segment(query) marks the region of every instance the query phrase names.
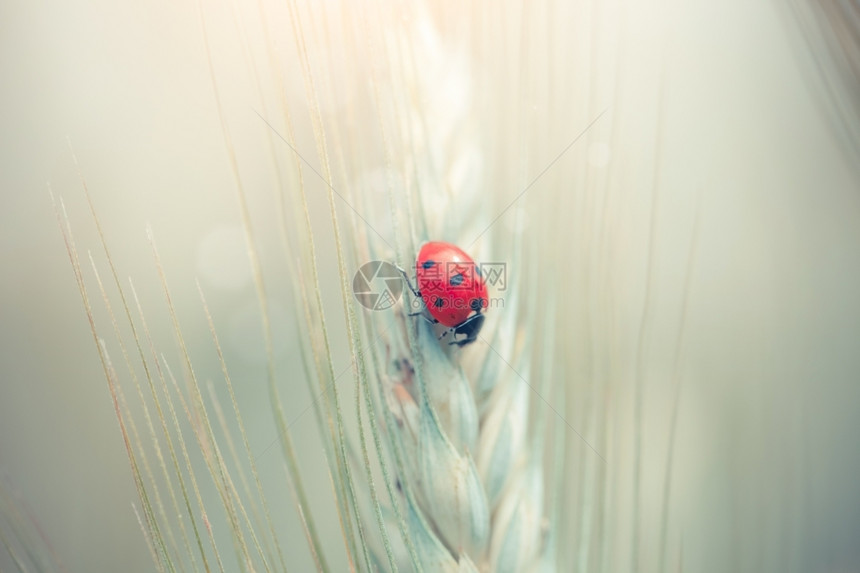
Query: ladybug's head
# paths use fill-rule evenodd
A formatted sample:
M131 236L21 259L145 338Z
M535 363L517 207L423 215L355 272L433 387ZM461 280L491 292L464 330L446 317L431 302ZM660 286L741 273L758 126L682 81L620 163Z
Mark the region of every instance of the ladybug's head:
M452 341L450 344L455 344L461 347L470 344L476 340L485 320L485 316L479 312L478 312L456 327L455 326L454 333L455 337L458 335L465 335L464 339Z

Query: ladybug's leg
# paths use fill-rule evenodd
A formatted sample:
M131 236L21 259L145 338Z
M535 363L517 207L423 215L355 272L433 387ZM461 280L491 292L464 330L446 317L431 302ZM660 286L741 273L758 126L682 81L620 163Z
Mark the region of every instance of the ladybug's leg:
M412 317L419 316L427 321L429 324L434 325L438 323L436 319L428 316L424 310L408 314L408 316Z
M425 310L414 312L415 313L410 313L406 316L413 317L419 316L427 321L432 325L438 324L439 322L438 320L430 316L428 316Z
M402 274L404 280L411 291L416 298L422 297L420 291L413 286L406 271L395 264L395 268Z

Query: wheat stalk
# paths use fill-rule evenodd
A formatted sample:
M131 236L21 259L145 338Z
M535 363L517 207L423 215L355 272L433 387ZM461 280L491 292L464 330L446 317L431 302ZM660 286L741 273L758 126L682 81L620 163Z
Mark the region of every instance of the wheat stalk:
M540 455L528 456L525 450L529 396L511 375L499 377L498 361L505 359L487 352L481 368L474 368L472 382L456 358L442 349L429 325L406 318L403 305L385 317L368 317L367 332L381 344L372 346L379 398L375 407L365 390L365 402L390 499L411 563L416 569L456 571L483 570L524 570L535 566L544 553L542 522L543 506ZM380 136L389 166L388 192L394 242L401 247L393 254L385 241L364 227L357 226L366 257L395 256L400 264L409 267L418 243L428 238L427 229L441 230L456 213L438 211L435 220L425 216L445 184L413 154L394 154L391 142L432 155L440 151L431 147L452 148L452 141L416 142L406 143L403 125L410 120L409 112L393 114L393 134L385 119L378 86L379 70L370 69L375 106L380 118ZM515 307L499 325L501 339L513 340L518 315ZM458 208L468 209L474 199L474 188L448 189L457 199ZM386 457L393 461L399 496L392 495ZM386 450L382 452L375 422L377 416L384 420ZM385 527L380 524L380 532L390 566L395 567ZM410 190L409 178L398 180L390 173L411 169L417 171ZM366 390L369 382L362 366L356 381ZM369 41L371 61L387 60L375 57L379 48ZM407 101L393 102L397 110L409 109ZM365 465L368 461L364 436L360 436ZM369 487L374 492L373 475L367 474ZM372 499L378 517L380 512L378 498ZM405 186L405 194L395 193L394 187ZM455 123L462 119L453 114L447 119ZM396 37L384 39L396 45L400 39ZM440 54L410 54L415 58ZM368 37L376 38L375 30L367 30ZM409 531L403 531L404 513ZM368 16L363 14L363 24L368 27ZM357 405L360 426L361 408Z

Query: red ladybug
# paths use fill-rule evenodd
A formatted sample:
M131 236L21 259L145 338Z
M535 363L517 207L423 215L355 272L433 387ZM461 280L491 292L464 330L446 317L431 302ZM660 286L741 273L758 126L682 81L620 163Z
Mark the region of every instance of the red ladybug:
M450 328L440 338L452 332L455 338L460 335L466 337L449 343L464 346L476 340L485 318L482 312L488 305L488 290L480 269L471 257L458 247L447 242L427 242L421 248L415 263L417 289L412 289L415 295L423 300L430 321L434 323L439 323Z

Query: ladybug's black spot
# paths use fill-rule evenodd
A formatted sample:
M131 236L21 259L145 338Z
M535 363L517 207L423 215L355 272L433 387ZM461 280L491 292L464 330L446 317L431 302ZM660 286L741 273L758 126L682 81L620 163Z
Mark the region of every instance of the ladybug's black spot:
M483 299L481 298L477 298L475 299L474 299L470 302L470 306L473 311L478 311L482 308L483 304Z
M426 260L422 265L423 269L428 269L436 264L435 263L433 260Z
M478 277L482 278L482 273L480 269L479 265L475 264L474 267L476 273Z
M451 285L457 287L455 286L460 286L464 281L464 277L462 273L457 273L457 274L451 277L450 282Z
M434 305L438 308L440 308L444 306L444 300L440 297L434 301Z

